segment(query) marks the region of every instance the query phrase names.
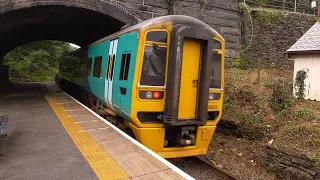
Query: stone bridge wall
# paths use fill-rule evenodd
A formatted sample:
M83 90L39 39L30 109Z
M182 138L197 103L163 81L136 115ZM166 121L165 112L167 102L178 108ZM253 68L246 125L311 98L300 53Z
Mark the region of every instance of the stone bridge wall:
M158 16L170 14L188 15L199 19L210 25L218 31L226 40L226 53L229 60L238 57L238 51L240 35L240 17L238 13L232 10L237 6L237 0L0 0L0 15L3 13L20 9L38 6L51 5L60 5L78 7L88 9L110 15L111 16L127 24L133 24L141 20L143 20Z
M176 0L170 5L167 0L118 0L117 2L134 11L144 19L148 19L154 17L170 14L186 15L194 17L203 21L208 24L214 28L225 38L226 42L226 56L229 63L233 59L239 57L238 51L239 47L240 33L240 17L238 13L234 11L238 3L234 0L209 0L205 3L200 3L204 0Z

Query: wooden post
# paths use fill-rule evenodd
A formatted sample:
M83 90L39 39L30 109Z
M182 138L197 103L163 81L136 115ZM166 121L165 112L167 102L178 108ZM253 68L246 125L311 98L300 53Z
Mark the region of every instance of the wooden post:
M261 58L259 55L258 59L258 63L257 72L257 84L260 85L260 78L261 64Z
M286 2L286 0L283 0L283 10L285 10Z

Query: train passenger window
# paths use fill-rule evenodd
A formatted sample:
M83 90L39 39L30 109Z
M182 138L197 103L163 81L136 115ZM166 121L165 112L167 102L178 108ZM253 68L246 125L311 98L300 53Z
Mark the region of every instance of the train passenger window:
M149 41L158 42L167 43L167 32L163 31L160 31L156 32L149 32L147 35L147 36L146 40Z
M210 88L216 88L220 89L221 87L221 75L222 63L222 58L221 54L215 53L213 53L212 58L212 66L213 68L210 77Z
M156 45L150 46L146 45L145 48L142 72L140 83L140 85L155 86L164 86L165 82L166 68L166 62L167 48L165 47L160 47Z
M128 76L130 65L131 54L122 54L121 72L120 73L120 80L127 80L128 78Z
M100 55L99 57L95 57L94 60L93 75L95 77L100 78L102 77L101 68L102 62L102 58Z
M87 63L87 76L91 76L91 71L92 63L92 59L90 58L88 58Z

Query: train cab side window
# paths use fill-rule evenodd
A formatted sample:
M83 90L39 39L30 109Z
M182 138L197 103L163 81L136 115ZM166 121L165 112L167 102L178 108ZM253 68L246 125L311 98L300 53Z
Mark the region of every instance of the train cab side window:
M222 55L218 53L213 53L212 56L212 67L213 67L212 71L210 75L210 88L220 89L221 87L221 77L222 61Z
M167 43L167 36L168 36L166 31L159 31L155 32L149 32L147 35L146 41L159 42L163 43Z
M128 78L129 71L130 65L131 54L122 54L121 72L120 73L120 80L127 80Z
M91 76L91 71L92 63L92 59L90 58L88 58L87 63L87 76Z
M100 55L99 57L95 57L94 60L93 75L94 77L101 78L102 76L101 70L102 62L102 58Z

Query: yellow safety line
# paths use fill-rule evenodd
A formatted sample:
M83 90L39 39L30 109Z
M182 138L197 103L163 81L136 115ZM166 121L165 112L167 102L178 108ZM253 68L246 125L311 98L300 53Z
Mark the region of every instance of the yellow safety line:
M65 109L54 97L50 96L46 96L46 98L51 107L74 142L93 170L99 179L123 179L129 177L123 169L103 150L83 129L79 124L77 124L75 120Z

